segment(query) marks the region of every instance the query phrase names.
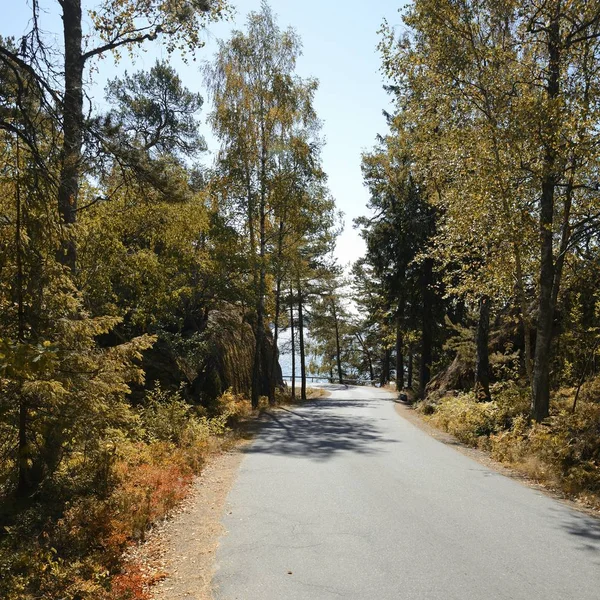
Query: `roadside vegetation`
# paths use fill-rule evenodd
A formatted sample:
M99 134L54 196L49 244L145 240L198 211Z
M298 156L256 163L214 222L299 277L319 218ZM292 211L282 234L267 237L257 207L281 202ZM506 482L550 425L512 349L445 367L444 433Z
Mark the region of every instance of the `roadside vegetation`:
M464 443L488 452L492 458L526 475L533 480L596 509L600 509L600 470L597 465L600 441L600 408L597 398L597 382L593 382L581 392L582 404L576 412L572 412L573 388L562 388L554 393L552 414L542 423L531 422L528 416L530 408L527 390L515 385L494 388L493 400L489 402L479 402L473 393L462 393L444 396L435 401L431 398L418 404L416 409L433 425L451 434Z
M598 506L600 495L600 263L600 199L599 184L600 2L488 2L415 0L402 9L403 27L383 23L379 47L393 108L387 113L388 131L381 132L373 149L363 155L364 182L370 193L369 214L355 221L367 245L367 255L354 265L351 287L357 310L345 315L331 300L325 312L330 324L315 331L322 349L327 349L321 369L333 377L394 382L398 391L414 397L434 424L545 482ZM332 299L350 295L342 281L329 292Z
M142 541L152 524L167 517L186 495L193 478L213 452L220 451L236 441L236 423L252 414L250 402L228 392L218 399L216 413L212 416L184 401L178 392L168 393L156 388L149 391L144 402L137 408L122 407L129 426L115 430L98 451L88 456L77 454L64 461L52 485L24 503L3 506L3 517L9 519L0 543L0 595L8 600L24 598L60 598L131 599L142 600L149 597L150 582L136 564L125 560L124 555L130 544Z
M210 56L203 53L203 30L232 12L226 2L99 1L83 11L81 0L63 0L47 8L30 2L25 34L0 39L0 459L0 597L8 599L119 600L146 598L145 579L122 555L129 545L143 539L151 524L166 517L187 493L190 483L212 452L230 444L241 422L262 407L279 403L285 393L277 350L279 332L291 324L301 348L304 343L304 287L330 269L339 220L322 166L320 122L312 104L319 82L299 77L295 71L302 43L293 29L281 29L266 2ZM205 96L188 88L168 60L157 61L149 71L127 70L120 78L106 78L105 66L114 60L133 67L136 53L160 43L168 54L204 62L198 74ZM200 117L203 109L220 146L209 165ZM297 397L309 397L304 376ZM106 81L103 100L101 90L90 82Z

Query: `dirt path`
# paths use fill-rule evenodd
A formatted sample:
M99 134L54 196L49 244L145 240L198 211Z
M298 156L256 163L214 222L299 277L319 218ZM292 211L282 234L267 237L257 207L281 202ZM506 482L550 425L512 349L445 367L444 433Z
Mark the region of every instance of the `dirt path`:
M221 520L226 498L234 479L243 456L242 448L249 442L242 442L233 449L211 458L196 481L192 492L174 517L153 530L142 550L146 554L144 560L155 573L153 580L160 580L152 590L153 600L174 600L179 599L212 600L211 585L213 574L215 553L219 538L223 531Z

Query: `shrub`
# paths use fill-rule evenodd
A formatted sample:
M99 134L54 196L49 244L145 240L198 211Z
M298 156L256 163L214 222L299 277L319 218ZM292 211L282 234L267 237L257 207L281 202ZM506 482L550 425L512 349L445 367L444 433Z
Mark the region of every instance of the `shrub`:
M466 444L477 446L478 437L489 434L493 426L493 421L488 403L478 403L472 394L462 394L455 397L451 396L442 398L431 418L432 422L438 427L450 433Z
M146 600L148 580L135 565L124 562L124 552L131 543L143 539L151 524L165 518L186 495L194 474L199 471L216 438L227 432L227 423L250 413L248 402L229 392L219 399L220 415L210 419L184 401L179 393L165 392L157 386L148 395L144 404L137 412L131 411L128 431L110 430L101 445L103 449L94 453L93 460L75 454L65 466L65 473L85 472L87 481L95 481L94 487L80 488L80 495L73 495L73 486L64 489L64 496L51 503L42 501L26 509L15 507L11 519L13 524L0 534L0 598L8 600L40 599L49 600Z
M429 419L436 426L450 433L466 444L490 450L493 458L499 461L512 464L536 479L557 485L570 494L580 495L586 493L596 497L593 503L600 504L598 497L600 493L600 405L597 401L598 382L593 381L582 388L580 404L574 414L572 409L574 389L562 389L555 395L552 415L542 424L531 423L529 419L529 391L510 383L494 386L493 391L494 401L486 403L477 402L472 394L442 397L437 403L423 402L419 410L424 414L433 413Z
M495 400L491 402L478 402L473 393L461 394L457 396L446 396L440 399L437 404L423 403L422 413L431 415L430 419L434 425L454 435L461 441L469 445L488 447L488 437L511 427L514 419L526 412L528 406L526 396L515 386L511 385L500 388L496 386L493 390Z
M248 418L252 412L252 407L250 401L243 396L238 394L234 394L232 390L228 390L219 397L217 401L217 408L218 414L222 417L224 417L227 423L232 424L237 423L244 419Z

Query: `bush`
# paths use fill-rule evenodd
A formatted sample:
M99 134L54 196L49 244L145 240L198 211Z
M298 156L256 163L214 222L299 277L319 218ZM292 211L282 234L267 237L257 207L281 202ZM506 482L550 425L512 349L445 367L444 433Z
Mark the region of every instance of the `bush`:
M457 396L444 396L435 405L424 401L421 413L430 415L431 422L436 426L450 433L467 445L488 447L488 437L511 427L516 418L526 413L528 409L528 399L521 389L513 385L505 385L501 387L495 386L493 390L495 400L491 402L478 402L473 393L461 394Z
M562 410L553 416L543 425L535 424L530 427L524 422L520 423L511 430L495 437L492 441L492 453L496 459L520 464L534 477L558 483L567 493L578 494L586 491L596 494L600 493L600 405L582 402L575 414ZM532 457L536 457L537 469L531 469Z
M185 402L179 393L166 392L157 387L150 391L141 409L131 412L129 421L136 424L126 432L118 430L110 431L103 443L103 451L96 454L93 461L74 456L71 460L85 465L86 479L97 483L76 497L72 487L65 489L65 496L50 503L42 500L26 509L15 507L9 520L13 522L0 535L0 598L11 600L39 599L48 600L146 600L148 582L135 565L124 562L124 552L130 544L143 539L151 524L165 518L184 498L195 473L199 472L216 439L228 431L227 424L250 414L249 402L229 392L219 399L219 415L209 419L201 411ZM65 464L67 473L73 473L74 466Z
M477 446L479 438L490 434L493 430L493 408L492 403L479 403L475 400L474 395L469 393L460 395L455 397L451 396L443 397L439 402L435 411L431 417L433 424L456 437L461 441L469 445Z
M217 410L219 415L225 418L226 422L230 424L238 423L243 420L248 418L252 412L252 407L250 401L243 396L235 393L230 389L220 396L217 401Z
M582 388L579 404L575 413L571 411L574 389L561 389L555 396L552 415L542 424L531 423L529 419L529 390L507 383L493 387L494 401L486 403L477 402L472 393L444 397L435 403L424 401L419 408L420 412L431 415L428 419L436 426L452 434L465 444L489 450L493 458L499 461L512 464L535 479L556 485L569 494L584 495L592 503L600 506L600 405L597 401L598 382L593 381Z

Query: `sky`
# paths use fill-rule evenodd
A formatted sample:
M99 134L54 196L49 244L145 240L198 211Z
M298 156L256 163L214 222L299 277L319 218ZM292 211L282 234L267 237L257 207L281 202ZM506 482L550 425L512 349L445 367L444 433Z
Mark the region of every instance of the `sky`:
M404 0L372 0L368 3L357 0L303 0L271 0L270 4L282 28L293 26L303 41L303 53L298 62L297 71L300 76L318 78L320 86L315 98L315 108L323 124L323 133L326 143L323 153L323 166L328 175L329 187L338 207L344 214L345 227L337 245L336 254L341 265L347 265L364 255L364 243L352 225L352 219L367 213L368 192L363 185L360 166L362 152L370 150L374 146L377 134L385 133L386 127L383 110L389 106L389 98L383 89L384 80L380 72L380 58L377 51L378 32L384 19L391 25L401 28L401 18L399 12ZM133 62L126 56L117 66L110 60L104 60L93 77L87 93L101 107L105 82L127 70L131 72L152 67L157 58L168 58L171 65L176 68L185 85L193 91L204 93L198 62L186 65L178 56L170 56L158 46L152 45L151 49L137 53ZM198 52L198 61L209 60L214 55L218 39L226 39L232 29L243 29L247 13L260 9L260 0L231 0L236 12L232 20L210 25L204 36L207 45ZM27 29L31 13L29 0L16 0L3 4L0 35L20 37ZM57 0L41 0L42 14L41 25L44 30L59 37L61 25ZM202 128L210 152L215 152L218 146L205 123ZM88 7L98 3L92 0L83 1ZM205 106L204 117L209 109Z

